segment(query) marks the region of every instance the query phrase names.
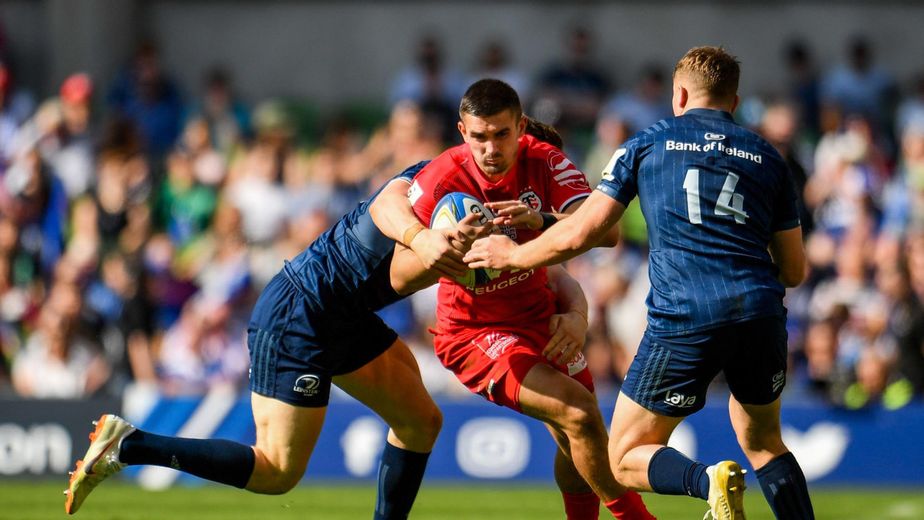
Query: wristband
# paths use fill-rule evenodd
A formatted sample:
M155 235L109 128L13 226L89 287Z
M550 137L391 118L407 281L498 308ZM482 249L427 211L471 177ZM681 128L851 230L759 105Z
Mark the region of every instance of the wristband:
M542 219L542 223L539 231L544 231L553 225L558 222L558 218L549 213L545 213L539 212Z
M418 234L426 228L422 224L418 222L410 226L404 231L402 243L407 247L410 248L410 243L416 236Z

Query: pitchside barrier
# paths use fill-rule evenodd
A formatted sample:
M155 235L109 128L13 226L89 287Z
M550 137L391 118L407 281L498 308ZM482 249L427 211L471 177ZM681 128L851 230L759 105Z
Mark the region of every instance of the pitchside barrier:
M156 433L194 437L220 437L250 444L255 436L247 393L217 389L205 397L168 398L151 394L119 402L111 400L54 401L0 400L0 479L60 478L63 484L75 458L85 452L91 420L104 411L119 411L143 428ZM783 408L784 437L812 483L861 486L924 485L924 404L918 402L895 411L873 408L855 411L840 410L817 404L790 401ZM537 422L473 397L439 402L444 415L444 426L429 462L426 478L461 481L545 481L551 483L554 446L548 432ZM387 432L385 425L365 407L347 398L335 395L304 481L374 480L377 463ZM710 404L679 427L672 439L672 445L696 459L708 462L729 458L743 460L728 420L724 397L710 396ZM123 476L153 489L201 481L169 469L152 467L130 467ZM600 399L607 425L612 407L612 397Z

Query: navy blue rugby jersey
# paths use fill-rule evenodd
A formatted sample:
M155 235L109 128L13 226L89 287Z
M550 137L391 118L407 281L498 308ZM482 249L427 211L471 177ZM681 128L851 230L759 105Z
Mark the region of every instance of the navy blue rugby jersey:
M375 225L369 213L369 206L385 186L344 216L283 268L288 278L299 287L317 310L330 310L336 308L353 311L375 311L403 298L392 289L390 278L390 265L393 255L395 242L384 235ZM423 161L399 173L393 179L405 179L409 182L430 161Z
M722 324L758 317L786 314L782 302L784 288L777 278L778 272L767 249L773 233L799 226L795 190L786 164L772 146L756 134L736 124L728 112L694 108L681 116L661 121L632 137L614 154L597 189L626 205L637 195L648 227L650 250L649 275L652 287L647 299L649 331L664 333L682 333L709 329Z

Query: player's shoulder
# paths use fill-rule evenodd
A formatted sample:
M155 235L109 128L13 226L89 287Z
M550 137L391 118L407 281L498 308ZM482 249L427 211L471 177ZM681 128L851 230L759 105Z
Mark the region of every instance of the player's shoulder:
M637 132L628 138L621 147L627 150L641 150L649 147L659 140L664 138L674 126L674 117L667 119L663 119Z
M562 150L550 144L540 140L530 135L526 135L522 138L521 153L521 159L530 171L548 172L559 171L566 169L577 169Z
M552 150L559 150L558 148L546 142L539 139L532 135L526 134L521 137L521 145L526 154L529 155L533 154L540 155Z
M713 141L723 143L723 149L727 154L742 157L759 156L761 160L756 162L763 166L780 166L786 164L776 148L755 131L735 121L730 113L713 110L704 110L700 109L691 114L674 118L673 127L677 130L669 134L687 137L694 136L707 142Z
M432 160L424 160L408 167L404 170L395 176L393 179L398 179L405 180L409 182L427 166Z
M757 145L766 150L767 155L776 160L783 161L783 159L777 148L773 145L760 134L754 130L747 128L736 123L736 126L753 140Z
M562 151L556 147L546 142L540 140L531 135L524 135L521 139L521 150L520 148L521 157L527 160L532 161L536 160L543 161L554 153L564 155Z
M745 142L747 147L752 150L754 154L759 154L763 159L762 165L780 168L785 168L785 161L775 146L774 146L761 135L758 132L732 121L730 127L736 134L736 140Z
M448 176L454 175L463 164L468 160L467 148L464 144L447 149L431 160L422 166L415 176L415 180L438 179Z

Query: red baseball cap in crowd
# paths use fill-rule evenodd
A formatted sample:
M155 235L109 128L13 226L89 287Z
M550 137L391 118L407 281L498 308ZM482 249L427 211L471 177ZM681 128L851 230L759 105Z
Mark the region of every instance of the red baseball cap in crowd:
M62 84L60 90L60 94L62 101L70 103L83 103L89 100L93 90L93 84L88 74L84 73L75 73L66 78Z

